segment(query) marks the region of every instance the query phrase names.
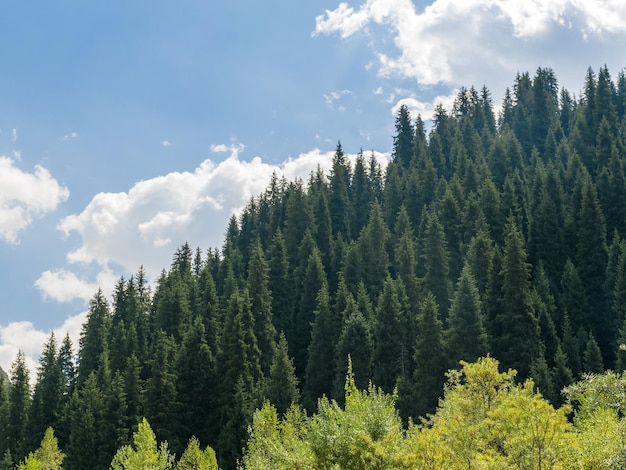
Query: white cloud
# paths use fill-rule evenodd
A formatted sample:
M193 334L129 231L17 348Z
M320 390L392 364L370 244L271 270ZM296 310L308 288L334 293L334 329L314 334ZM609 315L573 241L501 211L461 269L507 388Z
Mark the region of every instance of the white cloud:
M343 90L332 91L332 92L323 95L325 103L331 110L335 110L335 103L345 96L351 94L350 90L343 89ZM345 106L341 105L337 107L337 111L345 111Z
M72 132L69 134L67 134L62 137L62 140L66 141L72 139L77 139L78 137L78 133L76 132Z
M12 129L12 134L11 139L14 144L16 142L18 138L17 129L15 128Z
M367 35L378 61L378 74L383 77L413 78L422 86L439 84L488 86L509 84L517 71L535 70L537 66L552 66L558 72L564 70L571 72L571 62L579 66L577 80L581 81L586 67L592 65L601 66L613 59L621 68L625 55L615 45L626 33L626 3L620 0L435 0L419 12L411 0L367 0L357 8L341 3L337 8L317 17L314 35L337 33L344 38L360 33ZM396 52L384 47L385 41L377 41L370 25L382 25L392 37Z
M25 172L15 166L14 160L5 156L0 156L0 239L13 244L18 243L18 234L32 223L33 219L40 217L51 211L55 210L59 204L67 200L69 196L69 190L61 185L50 175L49 171L40 165L36 165L33 173Z
M84 278L78 276L73 272L64 269L48 270L42 273L40 277L35 281L35 285L42 293L44 298L60 302L68 302L75 299L81 299L86 303L91 299L100 287L106 292L111 292L118 278L107 267L97 274L96 282L90 282Z
M211 146L213 152L230 152L230 156L219 163L207 159L192 172L176 172L137 183L125 193L98 193L82 212L68 216L61 220L58 227L64 234L78 234L81 240L80 246L66 255L71 268L45 271L36 282L36 286L47 298L59 301L91 298L99 286L109 295L117 277L134 273L143 265L149 277L155 279L162 269L170 265L174 250L184 242L203 249L222 246L226 226L231 215L240 211L251 199L264 191L274 172L290 180L301 178L306 181L311 173L316 171L318 165L325 169L330 168L334 151L325 152L315 149L278 165L267 164L257 157L248 162L239 159L238 155L245 147L240 144ZM106 274L95 280L75 273L95 265ZM384 167L388 158L386 154L375 154Z
M422 102L415 98L403 98L398 101L391 110L391 113L396 117L400 108L403 104L407 107L413 119L417 118L418 114L424 120L432 119L435 108L438 105L442 105L444 109L448 110L448 111L452 109L457 92L451 94L446 96L438 96L431 102Z
M22 321L18 322L13 322L5 326L0 326L0 366L9 374L11 365L14 361L19 351L23 352L25 356L27 366L29 367L31 384L33 384L36 378L36 368L38 363L38 359L42 351L44 343L49 339L50 331L37 330L32 323L27 321ZM85 322L87 313L83 312L77 315L68 317L61 326L53 330L59 346L66 334L70 335L74 348L77 347L83 322Z
M171 147L172 143L166 140L163 140L162 142L162 146L168 148L166 147Z

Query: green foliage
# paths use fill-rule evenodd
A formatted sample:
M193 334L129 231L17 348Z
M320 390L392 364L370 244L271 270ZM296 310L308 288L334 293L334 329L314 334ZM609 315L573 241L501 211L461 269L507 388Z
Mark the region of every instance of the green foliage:
M516 371L498 372L498 361L487 356L472 364L462 362L462 371L449 371L445 395L434 415L421 426L415 426L409 430L408 443L403 452L403 461L407 466L423 468L539 468L571 468L573 438L571 425L567 420L567 409L556 410L535 392L531 380L519 385L514 382Z
M173 468L174 457L169 454L167 443L163 442L160 446L157 446L156 436L145 417L138 425L138 430L133 435L133 444L121 447L114 456L111 465L111 470L164 470Z
M206 447L204 451L201 448L198 440L194 437L192 437L189 442L187 447L175 467L178 470L218 470L218 466L216 456L214 450L210 447Z
M58 442L51 427L48 427L45 432L39 448L33 452L29 453L28 457L16 468L19 470L61 470L62 466L61 465L65 457L58 446Z
M564 403L561 391L585 371L624 370L626 362L626 147L623 140L626 111L626 75L622 71L614 84L605 66L595 73L589 68L580 97L560 88L552 69L518 74L504 98L497 126L489 90L461 87L451 111L437 105L428 137L422 118L401 107L397 115L391 160L383 170L373 150L368 162L360 150L354 164L339 142L328 173L316 169L306 183L273 176L267 189L230 219L222 249L195 250L185 243L175 251L172 262L150 290L144 270L117 283L111 302L99 291L91 300L75 358L68 336L59 347L53 335L45 346L31 392L23 355L18 356L9 381L0 385L0 455L8 451L5 466L24 461L47 426L54 426L69 469L106 468L116 448L127 444L138 420L146 415L158 437L179 455L193 435L201 446L211 445L227 470L238 463L264 468L320 467L309 433L313 423L341 435L350 421L344 387L349 355L357 391L367 389L370 378L387 393L395 393L404 424L430 413L445 414L444 385L446 368L489 354L535 383L507 385L498 394L499 406L469 427L480 433L464 437L478 443L465 468L532 468L542 454L542 466L597 468L626 467L612 442L581 457L581 446L598 446L602 435L622 440L622 412L599 411L586 420L576 418L570 454L554 457L557 447L543 446L532 417L545 418L556 436L561 420L535 391L540 390L553 406ZM429 419L425 425L411 427L397 449L365 437L337 439L342 457L323 465L411 467L428 465L454 469L458 462L447 455L454 419L447 425ZM269 410L258 416L259 429L286 440L282 447L255 434L260 451L241 457L255 411L268 398L277 408L275 420ZM272 448L281 448L280 457L268 457ZM318 414L308 419L297 406ZM447 384L445 393L452 395L456 385ZM289 452L298 448L300 460Z

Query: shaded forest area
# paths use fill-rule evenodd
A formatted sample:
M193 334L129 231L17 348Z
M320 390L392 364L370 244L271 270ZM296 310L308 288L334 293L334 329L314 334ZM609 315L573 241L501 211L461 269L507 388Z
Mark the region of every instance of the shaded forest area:
M516 368L520 383L531 377L543 396L557 407L566 401L560 390L589 373L626 369L626 150L623 136L626 123L626 75L622 71L614 82L607 68L587 72L579 98L560 88L550 68L517 75L496 119L488 89L460 89L452 111L436 108L432 129L427 133L420 117L413 122L406 107L401 107L396 118L392 158L385 170L361 152L353 166L338 143L329 175L318 170L305 182L274 178L264 193L252 199L239 217L231 218L222 249L199 250L183 244L151 290L142 269L129 279L120 279L110 302L100 291L93 297L75 358L70 340L50 337L41 356L35 387L31 392L23 355L19 354L0 392L0 454L7 469L38 447L47 428L53 426L67 469L108 468L118 448L128 444L145 416L159 441L167 441L171 452L181 456L192 436L215 449L221 467L234 468L247 441L254 412L268 399L280 417L296 402L310 414L317 412L322 395L344 404L348 354L356 390L368 389L369 379L387 395L397 390L395 405L404 424L436 410L449 369L490 354L506 369Z

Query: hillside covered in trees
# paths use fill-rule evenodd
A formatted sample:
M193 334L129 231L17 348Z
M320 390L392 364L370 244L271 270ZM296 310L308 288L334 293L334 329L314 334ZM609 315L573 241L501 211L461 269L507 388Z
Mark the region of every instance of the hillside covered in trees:
M50 337L42 353L35 388L31 392L23 355L16 357L8 384L0 384L0 452L8 469L38 447L47 428L52 427L65 456L63 469L108 468L117 449L130 443L144 416L159 440L180 457L193 435L201 448L211 445L222 468L234 468L243 455L255 411L296 420L291 404L299 404L308 415L327 413L331 398L347 410L346 379L349 355L353 396L373 382L382 398L394 393L398 430L436 410L446 382L446 371L490 354L506 370L515 368L517 384L505 386L535 398L533 386L557 409L567 401L562 389L592 373L626 370L626 239L626 149L623 136L626 123L626 74L621 71L614 82L606 68L587 72L581 97L560 88L550 68L517 75L496 118L488 89L460 89L452 111L437 107L430 132L402 106L396 118L392 158L384 170L362 151L352 166L339 143L328 175L319 170L306 181L288 181L275 177L265 192L251 200L240 216L231 218L222 250L181 247L151 289L142 270L128 279L120 279L110 302L100 291L92 299L75 358L70 340ZM246 459L252 459L258 412ZM527 378L532 389L522 391ZM438 429L435 417L429 429Z

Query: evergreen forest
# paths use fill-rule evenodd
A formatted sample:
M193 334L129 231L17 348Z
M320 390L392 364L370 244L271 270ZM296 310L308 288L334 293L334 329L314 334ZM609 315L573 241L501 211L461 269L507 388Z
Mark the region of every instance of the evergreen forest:
M386 168L362 150L352 164L338 142L329 173L319 169L306 180L287 181L275 175L266 190L229 221L222 249L182 245L152 286L143 270L119 280L111 298L95 292L77 345L51 334L43 349L32 388L23 353L18 355L0 389L0 469L35 468L97 469L168 468L240 468L618 468L626 463L626 398L626 159L626 71L612 78L607 67L587 70L579 96L559 87L556 75L549 67L517 75L496 114L489 89L461 88L450 111L437 106L430 129L403 105L396 116L392 155ZM50 458L56 467L37 463Z

